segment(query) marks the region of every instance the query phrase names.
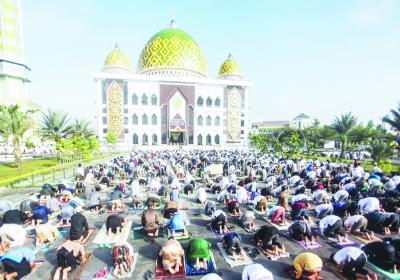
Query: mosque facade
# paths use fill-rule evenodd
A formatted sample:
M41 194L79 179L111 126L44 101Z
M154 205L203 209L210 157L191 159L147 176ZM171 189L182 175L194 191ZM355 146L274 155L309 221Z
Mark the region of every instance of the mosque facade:
M146 44L139 57L136 71L133 71L130 61L118 45L107 56L100 72L93 74L97 87L97 120L98 134L100 141L105 141L107 135L112 134L116 136L120 145L220 145L243 146L247 145L249 128L248 108L249 104L249 93L252 83L243 78L238 62L230 55L221 65L216 78L209 77L206 58L196 41L187 33L176 26L173 19L170 26L153 35Z

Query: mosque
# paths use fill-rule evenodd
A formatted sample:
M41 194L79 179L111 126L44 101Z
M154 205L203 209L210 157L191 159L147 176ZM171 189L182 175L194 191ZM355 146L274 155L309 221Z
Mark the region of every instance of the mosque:
M230 55L221 65L218 72L217 78L209 77L206 58L198 44L188 33L177 27L173 19L169 26L152 36L144 47L139 57L136 71L134 71L128 58L117 45L107 56L101 72L92 74L97 85L97 123L99 140L103 142L109 133L113 133L117 138L120 145L128 146L137 145L219 145L242 146L247 145L247 137L249 130L249 118L248 114L249 98L249 93L252 83L244 79L237 61Z

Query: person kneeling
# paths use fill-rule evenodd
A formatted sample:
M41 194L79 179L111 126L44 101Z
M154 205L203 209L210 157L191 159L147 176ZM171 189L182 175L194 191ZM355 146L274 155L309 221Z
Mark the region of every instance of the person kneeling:
M36 247L38 247L45 243L51 243L55 241L59 234L59 232L56 226L49 224L40 224L35 228L36 232Z
M294 239L298 241L304 241L306 245L315 243L315 238L313 234L312 233L311 227L307 220L303 219L305 220L299 220L293 223L288 229L289 236Z
M237 255L240 255L242 260L244 260L245 254L244 256L244 252L241 247L241 238L237 233L233 232L224 235L222 242L224 248L226 252L230 255L234 257L235 261L237 260Z
M330 261L338 265L339 269L343 274L343 275L352 279L366 279L368 280L373 279L377 279L377 276L374 274L368 275L368 271L363 268L365 264L367 259L363 251L356 247L345 247L334 253L330 257Z
M223 234L228 232L227 225L227 218L226 213L219 209L214 212L212 218L212 222L211 224L213 229L219 233L219 234Z
M255 219L256 219L253 211L249 211L249 210L242 214L240 218L240 222L243 228L247 229L247 230L251 231L255 230Z
M121 233L126 220L125 217L123 217L119 215L111 215L107 217L106 224L107 235L111 235L113 233L117 235Z
M211 257L210 251L211 245L208 241L202 238L196 238L192 240L191 240L188 246L188 254L191 265L194 265L196 270L200 270L201 265L200 262L202 262L203 268L204 270L208 270L208 262L210 261Z
M253 237L253 241L257 244L257 246L261 247L264 252L270 255L277 256L278 256L285 253L286 251L284 244L278 242L279 230L273 226L264 225L255 233Z
M240 216L241 212L240 210L239 203L236 199L232 199L228 200L226 205L227 207L227 211L231 214L235 216Z
M0 258L3 265L6 275L5 279L21 279L27 275L31 272L35 265L34 261L35 257L35 253L33 250L23 247L17 247L19 248L14 248L10 250L4 255Z
M173 274L177 273L180 269L181 266L183 266L182 259L184 252L179 242L172 238L166 242L162 248L159 254L159 255L162 259L162 266L164 270L169 272Z
M113 250L113 257L114 269L112 274L116 277L121 277L126 278L131 271L132 271L133 261L133 249L132 247L129 243L125 242L114 245Z
M143 212L141 219L141 223L143 227L144 232L149 236L153 236L157 237L159 234L159 226L161 218L161 217L160 213L155 210L154 207L155 207L153 203L151 203L147 206L150 208Z
M53 280L59 280L60 276L60 273L62 273L62 280L68 280L68 273L75 269L78 265L86 261L86 258L83 245L80 244L79 240L66 240L57 250L57 267Z
M320 233L325 236L329 238L333 238L335 237L337 238L339 243L343 242L344 241L348 241L348 237L344 230L342 223L342 221L340 217L333 215L329 215L321 219L319 223Z
M183 235L185 231L185 223L182 214L178 213L180 212L175 212L170 220L167 225L168 225L168 227L171 232L172 237L174 237L178 234Z
M293 262L293 267L295 271L295 279L319 279L319 275L323 265L321 258L317 255L313 253L308 252L304 252L297 255Z

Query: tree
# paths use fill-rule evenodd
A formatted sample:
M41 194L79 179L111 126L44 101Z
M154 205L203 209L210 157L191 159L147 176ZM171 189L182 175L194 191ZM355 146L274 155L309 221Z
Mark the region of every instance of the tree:
M26 111L22 111L18 105L12 105L8 106L0 105L0 134L4 139L7 143L11 137L13 149L15 164L20 171L22 162L21 159L22 152L21 151L21 146L25 133L32 127L33 123L30 115L34 112L30 110Z
M372 141L367 149L371 154L371 158L376 162L378 163L385 160L389 158L393 155L394 151L394 147L392 143L388 143L382 139L378 139Z
M117 143L117 136L114 132L110 131L108 131L105 139L107 144L114 145Z
M340 156L343 157L348 143L348 138L349 134L354 128L357 124L357 119L354 115L353 117L350 112L349 113L343 114L342 114L340 118L336 116L330 127L335 133L336 134L336 138L341 142L341 152Z
M42 115L42 118L40 132L43 138L43 139L56 141L57 144L61 139L66 137L69 133L69 128L68 121L69 123L68 114L60 111L54 111L50 109Z
M87 120L81 119L76 119L72 125L69 125L68 129L68 135L69 133L72 137L76 136L85 137L89 137L94 136L95 132L94 131L90 126L90 124Z
M80 154L84 156L85 158L89 158L92 152L100 150L99 149L99 142L96 136L87 137L75 136L71 138L63 138L58 141L56 145L56 149L62 154L67 155L76 154Z
M383 122L385 122L391 125L396 131L400 132L400 104L399 102L397 110L392 108L391 113L393 117L394 118L391 118L387 117L383 118Z

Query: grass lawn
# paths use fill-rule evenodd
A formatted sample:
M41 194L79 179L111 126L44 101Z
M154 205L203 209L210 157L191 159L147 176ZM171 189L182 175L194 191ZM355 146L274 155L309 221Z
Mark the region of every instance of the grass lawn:
M3 180L33 172L42 169L58 165L60 161L56 158L47 158L45 159L35 159L27 160L23 161L21 171L21 173L19 173L17 168L15 167L14 162L5 163L1 163L0 166L0 181Z
M340 159L324 157L316 156L310 156L304 155L303 157L307 159L309 158L312 159L320 159L318 160L323 161L330 160L331 162L344 163L353 164L354 160ZM365 171L370 172L372 169L374 165L373 166L373 161L360 161L360 162L363 167ZM391 171L397 173L399 173L400 171L400 164L392 163L391 166Z

